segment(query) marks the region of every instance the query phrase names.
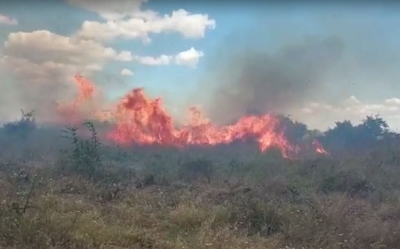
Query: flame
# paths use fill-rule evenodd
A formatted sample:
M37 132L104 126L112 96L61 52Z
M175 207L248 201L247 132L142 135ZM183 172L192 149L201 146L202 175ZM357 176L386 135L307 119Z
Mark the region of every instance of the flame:
M77 105L80 105L86 102L91 99L95 91L95 85L91 82L80 75L76 75L75 78L75 82L77 83L78 89L78 95L75 101L76 106Z
M315 148L316 152L320 154L327 155L329 154L323 147L319 141L315 140L312 143L312 144Z
M133 143L144 144L153 144L170 145L180 147L188 145L210 145L227 144L239 139L251 138L255 138L259 145L261 152L271 147L275 147L279 148L284 156L288 156L291 152L296 150L286 140L283 133L278 133L275 131L279 121L271 115L265 115L260 117L254 116L242 117L236 124L225 126L218 126L214 125L208 120L203 118L200 110L194 107L190 108L190 119L188 125L176 128L171 117L162 106L162 102L160 98L153 100L149 99L144 93L143 89L134 89L124 97L118 106L116 115L117 119L117 125L109 134L110 139L120 144L129 144Z
M137 88L132 90L122 98L122 100L113 107L107 113L98 109L92 108L90 113L92 118L113 123L111 130L107 132L106 136L108 139L121 145L130 145L134 143L146 145L156 144L181 148L190 145L205 145L212 146L222 144L228 144L237 140L254 139L258 144L260 151L263 152L272 147L279 149L284 157L290 157L298 152L299 148L290 144L286 138L284 133L280 126L279 119L275 116L268 114L261 116L247 116L240 118L235 124L223 126L218 126L214 124L208 119L203 116L201 110L196 107L189 108L188 124L177 127L172 118L163 107L161 98L157 98L153 100L146 96L142 88ZM78 94L72 103L66 103L59 106L58 110L61 115L71 120L79 120L83 115L82 110L89 102L93 100L93 96L96 91L95 85L83 77L79 75L74 77L78 90ZM328 154L318 141L314 141L313 144L317 153Z
M70 123L77 123L81 121L84 117L81 112L84 108L84 104L90 101L95 91L95 85L91 82L80 75L76 75L74 78L75 83L78 91L77 95L73 101L64 103L58 103L57 108L58 113L63 117Z
M95 84L87 79L80 75L76 75L74 78L74 82L77 88L77 94L73 101L64 103L59 103L57 106L57 112L63 117L65 122L75 124L80 123L83 119L88 118L97 120L101 121L105 121L110 120L112 116L109 111L99 109L97 104L95 98L100 96L100 91L96 88Z

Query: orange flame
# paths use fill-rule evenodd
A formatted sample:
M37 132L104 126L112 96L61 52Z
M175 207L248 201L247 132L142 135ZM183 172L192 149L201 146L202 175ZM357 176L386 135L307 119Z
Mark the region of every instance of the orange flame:
M312 144L315 148L316 152L320 154L327 155L329 154L323 147L319 141L315 140L312 143Z
M207 120L202 118L200 110L193 108L190 109L190 120L189 125L178 128L175 128L172 119L164 109L160 98L152 100L146 97L142 89L135 89L124 97L117 109L118 122L114 130L109 133L109 138L121 144L129 144L133 142L141 144L152 144L171 145L179 147L187 145L214 145L230 143L235 140L251 137L255 138L259 145L261 152L273 146L279 148L284 156L288 156L289 153L295 150L287 141L282 133L275 132L278 122L276 118L271 115L265 115L260 117L254 116L243 117L236 124L225 126L217 126L212 124Z
M157 98L153 100L149 99L144 93L143 89L139 88L131 91L115 106L115 110L110 113L106 116L99 110L94 110L94 114L95 118L103 120L113 120L114 126L105 137L121 145L129 145L134 143L147 145L154 144L173 146L181 148L188 145L212 145L227 144L240 139L253 139L257 142L260 149L263 152L272 147L278 148L284 157L290 157L298 152L298 148L290 144L282 131L277 131L280 125L279 119L272 115L268 114L261 116L245 116L238 120L235 124L223 126L218 126L213 124L207 119L203 117L201 111L195 107L189 108L189 124L178 127L175 126L172 118L163 107L161 98ZM94 84L81 76L74 77L78 87L78 93L75 102L59 107L59 113L70 118L79 118L79 112L83 105L92 99L95 88ZM313 145L318 153L327 154L323 147L317 141L313 141Z
M82 104L87 101L91 99L95 90L95 85L91 82L80 75L76 75L75 78L75 82L77 83L78 89L78 95L76 101L75 99L75 104L78 105Z

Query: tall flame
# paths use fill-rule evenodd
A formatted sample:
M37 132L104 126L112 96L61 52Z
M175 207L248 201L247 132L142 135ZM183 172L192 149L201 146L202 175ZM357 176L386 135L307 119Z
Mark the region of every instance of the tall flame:
M280 125L279 119L271 114L267 114L262 116L246 116L241 118L235 123L231 125L219 126L211 123L208 119L204 118L199 108L193 107L189 109L189 117L187 125L176 126L172 118L163 107L161 98L151 99L146 96L143 89L139 88L131 91L115 106L113 111L106 116L99 110L92 110L93 118L104 120L110 120L114 125L112 129L106 134L107 138L121 145L130 145L134 143L147 145L156 144L168 146L183 147L189 145L207 145L212 146L222 144L227 144L240 139L253 139L257 142L260 149L263 152L272 147L278 148L284 157L288 157L298 152L298 148L290 144L283 133L282 129L278 129ZM95 86L93 83L81 76L74 77L78 87L78 93L74 101L71 103L60 106L59 111L63 116L69 116L69 119L74 118L79 118L81 109L86 103L92 99L95 91ZM314 140L313 145L317 153L327 154L321 144Z

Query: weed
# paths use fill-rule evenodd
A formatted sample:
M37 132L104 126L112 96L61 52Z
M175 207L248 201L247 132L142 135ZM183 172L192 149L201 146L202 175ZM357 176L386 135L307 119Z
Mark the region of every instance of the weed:
M101 171L102 165L102 158L100 150L101 145L98 139L96 131L92 122L84 122L84 126L89 130L90 134L90 138L84 139L78 136L78 127L68 127L62 131L65 135L64 137L71 140L72 150L66 151L66 155L67 155L71 161L73 171L80 173L90 178L94 177Z

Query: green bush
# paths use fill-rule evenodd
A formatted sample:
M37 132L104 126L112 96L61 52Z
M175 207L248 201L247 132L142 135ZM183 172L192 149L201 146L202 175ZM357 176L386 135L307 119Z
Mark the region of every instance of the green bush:
M93 178L100 174L102 169L102 156L100 151L101 143L99 142L97 133L93 124L89 121L84 123L84 126L89 130L90 134L90 139L83 139L77 135L78 127L68 127L62 131L65 135L64 138L70 139L72 147L70 150L64 151L68 158L73 171L84 175L90 178Z

